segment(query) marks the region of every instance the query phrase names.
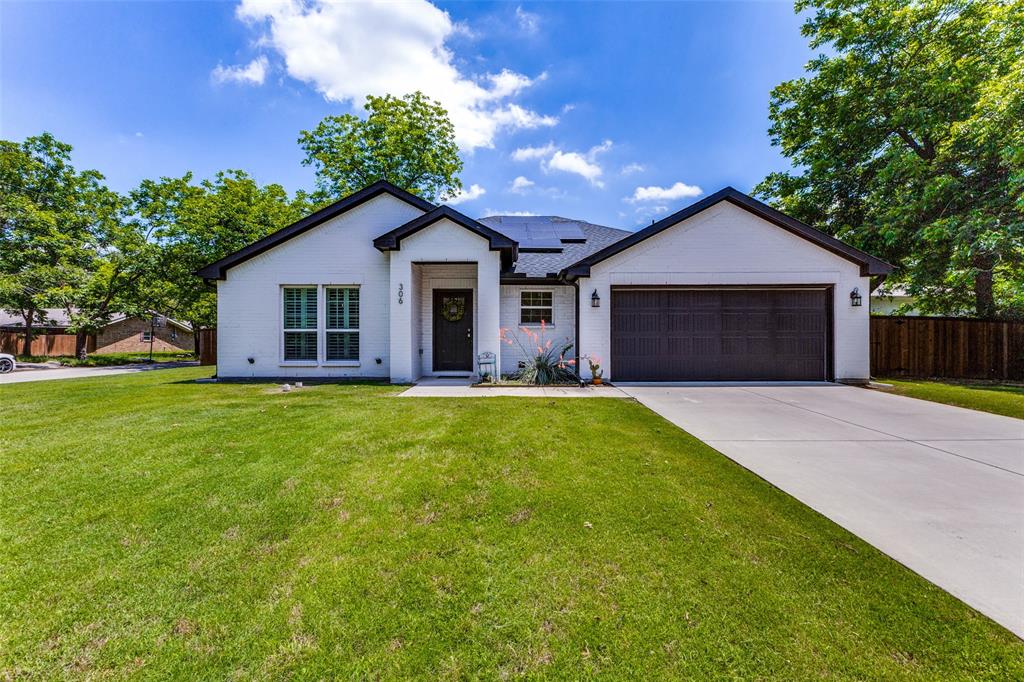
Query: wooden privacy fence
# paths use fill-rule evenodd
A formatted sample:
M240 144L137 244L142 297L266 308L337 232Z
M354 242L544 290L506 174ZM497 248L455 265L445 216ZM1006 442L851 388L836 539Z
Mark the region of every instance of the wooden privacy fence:
M42 333L34 334L31 344L31 356L74 356L76 351L76 336L72 334L53 334ZM20 355L23 349L25 333L12 332L0 332L0 352ZM89 353L96 349L95 337L90 335L87 339L87 349Z
M217 352L217 336L215 327L210 329L203 329L199 330L197 339L199 346L199 359L201 365L215 365Z
M871 371L873 376L899 376L1007 380L1024 380L1024 321L995 321L964 318L934 317L872 316L870 324Z

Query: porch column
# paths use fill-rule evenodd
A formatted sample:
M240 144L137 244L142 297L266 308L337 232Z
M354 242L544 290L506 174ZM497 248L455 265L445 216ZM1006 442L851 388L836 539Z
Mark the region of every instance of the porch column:
M388 293L389 329L389 357L390 377L391 383L404 383L414 381L417 377L413 375L412 360L412 317L417 307L413 295L412 264L402 251L390 251L390 284Z
M496 362L496 372L500 374L501 363L500 322L500 255L496 252L489 252L486 257L480 259L477 264L478 329L476 331L477 353L491 352L495 354ZM476 358L474 358L474 372L477 371Z

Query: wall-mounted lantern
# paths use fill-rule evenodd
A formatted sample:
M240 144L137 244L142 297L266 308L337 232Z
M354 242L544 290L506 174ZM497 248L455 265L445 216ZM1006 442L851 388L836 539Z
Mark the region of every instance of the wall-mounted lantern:
M600 307L600 298L598 293L596 289L592 293L591 299L591 303L592 307L596 308Z
M858 307L862 305L862 297L860 293L858 288L855 287L851 292L850 295L851 306Z

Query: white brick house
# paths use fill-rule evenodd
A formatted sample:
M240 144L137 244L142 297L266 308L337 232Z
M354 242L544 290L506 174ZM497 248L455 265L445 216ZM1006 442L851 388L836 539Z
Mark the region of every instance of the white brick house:
M380 181L197 272L218 286L218 373L219 377L372 378L406 383L427 376L475 376L481 354L494 353L502 373L514 373L521 359L518 347L500 343L500 333L545 325L548 339L574 348L570 355L599 356L607 381L791 380L864 381L869 377L869 306L860 304L892 267L728 187L636 233L555 217L492 217L474 220L446 206L438 206Z

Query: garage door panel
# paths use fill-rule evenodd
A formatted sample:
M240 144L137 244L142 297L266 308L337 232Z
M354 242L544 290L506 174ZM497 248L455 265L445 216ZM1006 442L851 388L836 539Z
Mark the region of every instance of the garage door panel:
M612 289L612 364L615 378L622 381L635 380L820 380L826 378L829 328L828 293L826 289Z

